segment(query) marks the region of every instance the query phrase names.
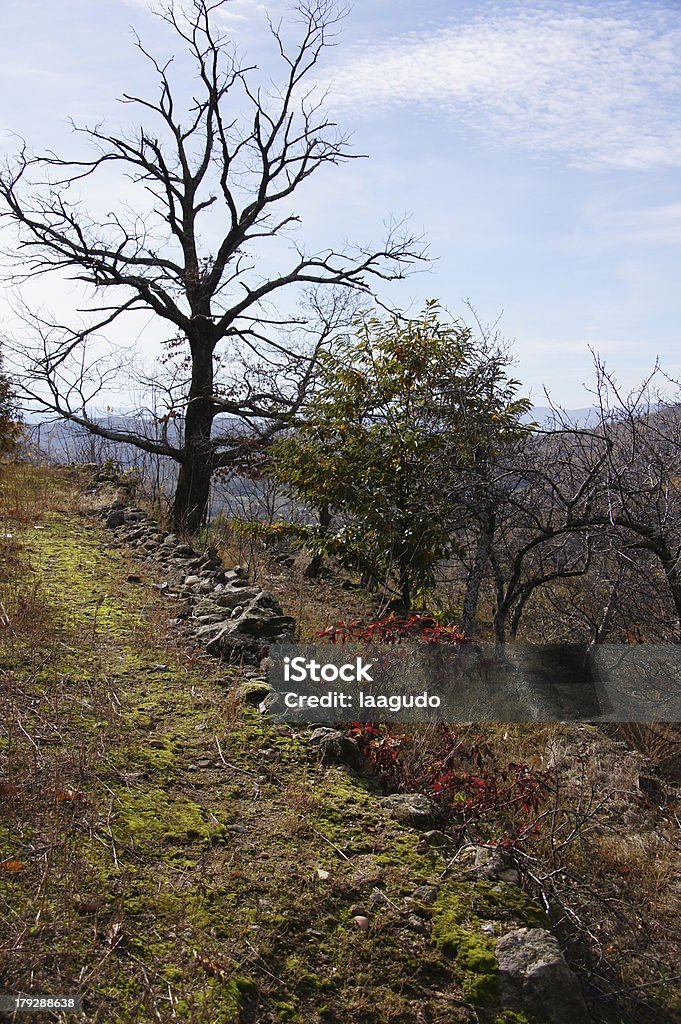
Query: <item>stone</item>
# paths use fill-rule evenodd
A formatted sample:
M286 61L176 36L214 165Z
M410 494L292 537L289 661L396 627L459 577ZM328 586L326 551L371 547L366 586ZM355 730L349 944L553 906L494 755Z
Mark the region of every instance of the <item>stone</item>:
M450 841L446 834L439 830L429 830L423 834L421 841L425 845L433 847L442 847L448 844Z
M246 704L255 706L259 705L273 692L273 688L267 683L261 680L257 681L253 680L242 683L237 689L237 693L241 701Z
M338 729L328 728L315 729L310 738L310 744L318 747L320 758L323 763L344 764L357 770L361 769L363 765L363 760L356 740L347 736Z
M292 639L295 627L295 620L288 616L284 616L277 600L273 595L265 591L261 591L245 606L239 617L230 619L220 634L210 642L207 648L208 653L223 658L231 658L236 654L257 654L262 646L262 641L283 641Z
M188 544L181 544L176 546L174 552L176 556L183 558L190 558L196 555L196 553L192 547Z
M577 978L569 967L554 935L544 928L521 928L510 932L500 938L496 945L502 999L519 1007L523 1010L536 1015L547 1024L589 1024L590 1018Z
M388 906L389 902L388 898L379 889L375 888L372 892L369 898L372 903L373 904L381 906Z
M412 894L412 899L417 901L426 905L431 905L435 903L438 895L438 890L436 886L430 885L424 885L417 888Z
M508 852L495 847L471 846L466 849L460 859L461 864L470 864L468 874L475 879L490 881L498 880L515 885L520 885L520 873Z
M207 623L199 628L196 632L196 636L203 639L216 637L223 630L222 620L218 620L217 622Z
M382 798L381 802L391 816L403 824L420 829L429 829L433 826L434 813L432 805L429 800L424 794L413 793L411 794L395 794Z
M281 697L276 691L272 691L267 696L258 706L258 712L262 715L275 712L283 711Z
M116 529L124 524L126 520L126 516L123 509L113 509L108 515L105 522L105 526L110 529Z
M280 605L274 595L266 591L262 591L246 605L242 614L235 623L240 632L260 638L277 636L290 630L292 637L295 626L295 620L288 616L284 616Z
M639 773L637 782L639 791L644 798L651 803L661 807L666 804L668 799L665 787L661 780L653 775Z
M254 588L232 590L231 586L223 589L216 599L216 604L226 608L233 608L237 606L244 606L245 602L258 596L258 591Z

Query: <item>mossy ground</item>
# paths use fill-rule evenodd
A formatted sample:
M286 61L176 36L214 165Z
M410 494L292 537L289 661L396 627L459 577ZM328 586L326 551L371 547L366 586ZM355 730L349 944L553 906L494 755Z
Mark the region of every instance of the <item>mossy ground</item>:
M9 926L1 948L3 983L8 991L77 992L84 996L83 1020L101 1022L189 1021L199 1024L240 1021L276 1022L419 1021L424 1011L463 1021L470 1019L459 966L431 944L428 919L408 899L416 885L435 880L445 864L437 853L417 853L418 837L385 819L366 785L342 769L317 766L293 730L264 723L257 711L234 704L235 673L178 643L169 624L172 611L153 585L152 570L143 570L143 585L126 582L133 567L126 553L110 546L110 535L79 509L72 488L48 471L4 470L5 575L0 583L7 622L3 636L2 858L19 866L0 872L2 913ZM372 922L367 935L354 924L351 908L360 903Z
M63 474L22 467L2 467L0 474L0 702L0 916L6 925L0 941L0 974L4 990L83 994L84 1012L64 1020L128 1024L180 1021L192 1024L342 1024L529 1023L523 1013L500 1008L490 923L497 935L513 927L543 923L541 910L519 890L501 883L474 883L446 874L447 854L421 843L417 834L386 818L369 784L342 768L318 765L301 735L287 726L270 725L252 708L239 706L234 695L242 676L182 643L170 622L174 608L154 587L154 567L134 562L84 510L82 494ZM433 907L413 900L412 893L423 884L438 884L441 893ZM370 919L366 934L352 920L360 910ZM142 577L142 585L126 581L130 572Z

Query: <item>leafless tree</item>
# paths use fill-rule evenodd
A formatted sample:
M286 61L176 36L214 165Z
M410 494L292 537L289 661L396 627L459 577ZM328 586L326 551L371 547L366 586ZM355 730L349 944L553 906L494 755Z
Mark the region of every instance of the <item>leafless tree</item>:
M122 100L141 113L142 125L125 135L99 125L73 128L93 153L78 160L30 153L25 143L0 174L0 194L4 219L16 228L14 281L52 274L67 275L91 288L95 299L80 319L64 324L33 317L40 336L23 388L28 399L100 435L176 461L180 465L173 509L176 526L193 532L204 522L212 474L244 454L244 428L266 437L289 421L303 401L314 371L315 352L344 321L345 303L322 301L322 293L369 293L373 282L398 278L423 255L417 241L393 224L383 245L375 249L328 249L310 254L291 240L287 268L266 277L258 272L258 256L268 239L284 236L298 221L288 201L318 169L353 158L346 138L324 112L324 100L312 83L324 51L335 35L344 12L331 0L298 0L285 24L269 24L282 74L278 86L257 81L257 68L243 65L218 26L220 12L231 0L168 0L159 13L195 66L195 90L188 106L181 103L183 83L174 81L172 60L157 59L137 38L138 51L149 61L159 83L155 98L125 94ZM186 376L171 410L182 417L182 437L151 437L128 428L111 429L88 414L87 403L103 390L118 367L93 368L91 346L114 322L141 309L167 323L176 355L186 358ZM103 217L90 214L75 193L91 179L105 176L111 167L126 175L139 196L134 210L123 204ZM309 321L304 317L276 311L274 299L297 286L311 290L319 322L313 350L294 342L292 335ZM249 353L252 372L240 375L233 360ZM219 417L238 418L241 430L222 431ZM201 240L207 226L220 237L212 251Z
M497 642L517 635L525 609L541 589L549 603L583 632L581 638L598 644L614 633L622 640L681 640L681 415L678 404L661 400L655 386L663 375L658 367L631 393L624 393L602 363L596 359L595 415L589 427L578 427L559 416L552 428L530 437L495 461L477 487L469 511L478 524L477 555L484 538L484 559L472 560L466 596L471 593L471 580L479 585L473 572L488 573L495 595L494 630ZM569 639L565 634L545 639Z
M496 643L516 637L526 606L538 590L558 580L565 581L588 573L591 563L593 539L590 523L596 483L600 469L598 459L583 459L581 449L587 435L577 433L578 443L567 448L562 433L537 432L513 444L486 468L485 478L476 482L469 511L478 525L475 554L468 576L464 606L469 615L474 616L480 584L485 569L490 579L495 601L493 624Z
M609 530L621 564L626 567L630 580L638 574L637 589L654 587L659 598L660 586L653 584L657 576L665 593L668 614L661 617L657 599L650 603L658 612L655 633L663 626L663 638L681 642L681 406L660 396L657 386L671 383L657 366L637 388L625 394L603 363L597 359L595 392L605 459L601 476L598 510L593 522Z

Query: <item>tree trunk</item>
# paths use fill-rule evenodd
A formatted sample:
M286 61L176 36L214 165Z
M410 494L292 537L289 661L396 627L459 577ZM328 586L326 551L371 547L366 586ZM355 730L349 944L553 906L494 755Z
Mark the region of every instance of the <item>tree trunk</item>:
M671 596L676 614L675 630L676 636L675 643L681 643L681 576L679 573L679 560L678 549L675 555L669 550L668 544L660 545L658 552L660 559L661 559L670 590Z
M411 568L413 556L411 550L403 550L400 555L399 559L400 575L398 587L400 594L400 606L406 612L410 611L412 600L411 575Z
M194 534L205 525L210 494L212 468L209 460L207 460L200 444L186 441L183 461L181 465L172 510L172 519L174 528L177 532Z
M465 636L469 636L473 634L477 612L482 581L489 557L495 525L495 516L486 510L481 515L473 565L467 579L463 605L462 624L462 630Z
M207 337L195 339L190 339L192 354L192 378L184 426L184 440L183 455L172 510L173 527L179 532L194 534L206 524L213 467L211 440L212 426L215 414L213 399L213 346Z
M319 574L323 561L323 554L319 552L312 557L304 572L305 577L310 578L316 578ZM321 532L326 532L331 521L331 515L328 506L322 506L319 510L319 524Z

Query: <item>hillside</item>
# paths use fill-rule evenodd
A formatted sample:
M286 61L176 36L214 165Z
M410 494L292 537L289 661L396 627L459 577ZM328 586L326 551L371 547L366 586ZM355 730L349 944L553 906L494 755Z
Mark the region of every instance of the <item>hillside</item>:
M149 552L122 542L98 514L114 494L94 493L90 482L62 471L5 466L1 467L2 737L0 744L0 898L3 932L0 944L0 979L4 992L83 996L83 1011L34 1018L97 1022L187 1021L191 1024L361 1022L369 1024L558 1024L562 1021L673 1021L679 1009L677 908L679 887L674 847L674 789L659 775L651 797L651 759L589 726L490 728L485 741L506 750L506 759L554 771L553 786L540 813L554 828L516 857L481 841L482 834L434 817L426 822L413 801L385 800L386 786L368 768L310 742L312 730L270 725L257 708L259 669L241 669L209 656L182 625L186 601L165 596L167 577ZM299 575L261 570L291 614L302 601ZM581 979L564 962L551 931L572 943L568 954ZM587 955L582 926L595 938Z

